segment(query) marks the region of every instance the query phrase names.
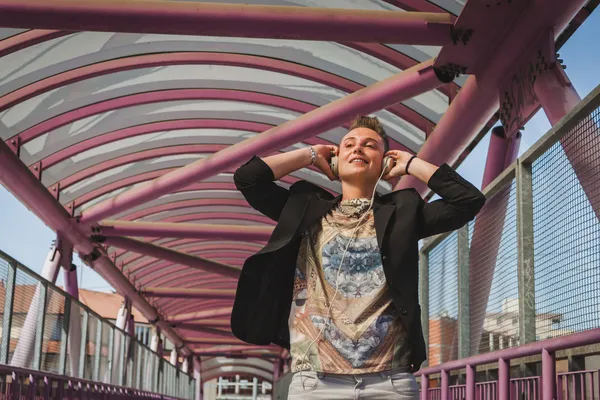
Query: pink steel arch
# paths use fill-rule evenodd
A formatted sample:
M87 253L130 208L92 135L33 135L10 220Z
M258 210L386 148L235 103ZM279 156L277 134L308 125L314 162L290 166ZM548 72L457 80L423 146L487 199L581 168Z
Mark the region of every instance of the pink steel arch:
M244 251L248 254L252 254L256 252L259 247L252 246L247 243L232 244L218 243L212 243L208 244L200 242L200 243L196 240L192 239L187 243L177 246L166 246L162 244L163 246L180 252L208 250L212 251L215 250L219 250L223 251L232 250ZM135 254L126 258L119 262L123 270L129 267L129 264L137 261L146 256L142 254Z
M197 244L216 245L222 241L218 242L213 240L199 239L192 238L180 239L171 238L171 239L165 241L160 243L155 243L161 245L164 247L175 248L178 246L193 244ZM116 257L121 257L125 255L129 251L124 251L121 249L116 249L110 254ZM251 248L254 247L258 250L263 246L258 243L249 242L245 242L241 245ZM124 258L123 260L119 259L119 260L124 262L130 258ZM230 243L226 244L229 245Z
M178 250L184 246L195 245L201 245L206 247L204 248L209 248L226 249L230 247L234 247L244 249L248 251L253 251L255 252L261 248L261 245L249 242L239 243L224 243L207 240L191 238L187 239L173 239L173 240L160 243L163 247L172 248ZM127 253L132 253L125 250L119 249L115 249L116 251L110 253L109 257L119 258L118 262L126 268L130 262L131 263L145 256L133 253L126 257L119 259Z
M132 221L163 212L187 208L216 205L223 206L243 206L247 208L248 204L245 200L237 199L195 199L191 200L183 200L162 204L155 206L146 208L120 217L119 220L128 221ZM254 221L272 224L275 222L266 217L261 216L261 218Z
M307 112L314 110L314 106L300 101L264 93L234 90L230 89L167 89L133 94L103 101L82 107L51 118L27 129L7 140L9 143L17 137L22 145L29 141L56 129L74 122L94 115L129 107L162 102L190 100L234 100L276 107L301 112Z
M202 64L235 66L266 70L298 77L317 82L350 93L363 89L364 86L342 77L306 66L289 62L264 57L226 53L211 53L176 52L172 53L155 54L121 58L102 62L60 73L33 83L0 97L0 112L38 95L59 87L94 77L135 69L177 65ZM434 123L415 111L398 103L386 108L391 112L422 130L425 131L428 123ZM22 144L40 135L30 128L19 135ZM122 104L118 108L126 107ZM93 107L94 105L82 108Z
M23 32L0 41L0 58L25 48L63 36L68 33L64 31L54 30L40 30L36 29Z
M121 166L158 157L173 155L213 153L223 149L228 145L212 145L196 144L194 145L183 145L152 149L126 155L109 160L77 172L59 181L60 189L63 190L86 179L108 170Z
M403 70L416 65L418 61L401 52L379 43L351 42L339 42L341 44L377 58L393 66ZM7 55L24 48L63 36L73 34L69 31L47 30L34 29L0 41L0 57ZM455 83L450 83L439 88L440 91L448 96L460 89L460 86ZM409 0L400 2L393 0L385 0L390 3L413 3L427 0ZM410 10L419 11L414 8L414 3L408 6ZM430 3L429 3L442 12L446 11ZM450 16L451 20L455 20L457 18Z
M178 270L167 268L157 269L159 268L150 269L146 268L143 272L145 273L138 278L136 278L136 283L142 286L162 286L166 284L160 280L163 278L174 278ZM201 257L212 261L216 261L220 258L230 260L234 259L244 261L247 257L242 254L237 257L233 257L231 253L219 251L215 252L197 251L193 248L185 252L185 253L189 255L201 256ZM190 268L184 265L185 269L189 269ZM213 258L210 258L211 254Z
M273 127L272 125L249 121L214 119L182 119L156 122L124 128L92 137L62 149L44 158L31 166L41 163L41 169L47 169L73 156L100 146L120 140L157 132L191 129L228 129L259 133ZM248 92L232 90L222 94L231 94L230 100L240 101ZM265 95L273 98L272 103L284 109L288 99L277 96ZM330 144L327 140L316 137L303 141L308 144ZM297 102L297 106L291 111L303 112L306 107L306 103ZM203 89L199 89L197 99L201 99ZM283 105L277 102L283 98Z

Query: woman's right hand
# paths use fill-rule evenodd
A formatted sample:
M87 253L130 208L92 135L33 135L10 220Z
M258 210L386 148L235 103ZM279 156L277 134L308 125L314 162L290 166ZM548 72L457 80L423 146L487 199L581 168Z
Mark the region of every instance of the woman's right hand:
M333 173L330 167L330 161L332 156L337 156L339 152L339 148L334 145L315 145L311 146L316 153L317 154L317 158L314 166L326 175L332 181L338 179Z

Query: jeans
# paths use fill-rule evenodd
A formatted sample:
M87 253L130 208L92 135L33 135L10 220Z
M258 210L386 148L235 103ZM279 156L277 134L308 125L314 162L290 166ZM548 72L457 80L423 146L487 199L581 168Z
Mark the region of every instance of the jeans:
M403 368L375 373L348 375L332 374L310 371L306 371L294 373L289 387L288 396L290 400L302 399L325 400L370 399L384 400L388 399L419 400L419 387L412 373L408 372Z

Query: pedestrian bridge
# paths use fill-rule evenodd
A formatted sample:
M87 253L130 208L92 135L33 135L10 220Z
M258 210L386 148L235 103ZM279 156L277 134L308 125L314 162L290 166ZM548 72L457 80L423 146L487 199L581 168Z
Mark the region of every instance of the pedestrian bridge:
M318 144L337 144L355 115L374 114L383 122L393 149L405 150L435 164L459 167L489 132L489 144L481 184L488 201L475 220L456 231L425 240L420 249L420 303L429 359L417 374L423 399L600 399L600 87L581 99L557 53L595 10L598 0L389 0L339 1L317 8L308 0L226 2L143 0L129 2L52 0L0 1L0 183L56 233L56 239L39 275L6 254L0 253L2 329L0 333L0 398L13 399L202 399L284 399L288 392L290 357L284 348L246 344L233 337L228 321L243 260L266 244L275 222L251 209L232 183L233 171L252 157ZM114 316L100 315L81 300L73 254L103 277L123 299ZM523 126L542 109L552 129L519 156ZM305 179L339 194L342 186L311 166L280 179L283 187ZM380 194L413 186L427 201L435 197L426 186L409 176L377 186ZM64 274L64 287L55 286L58 273Z

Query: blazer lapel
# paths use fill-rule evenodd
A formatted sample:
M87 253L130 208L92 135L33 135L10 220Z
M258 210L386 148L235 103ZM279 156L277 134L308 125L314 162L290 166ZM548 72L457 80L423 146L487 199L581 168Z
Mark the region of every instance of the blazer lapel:
M394 205L384 204L379 203L375 201L374 208L374 219L376 231L377 240L379 249L382 249L383 238L389 221L396 208Z
M302 233L308 229L311 225L329 212L336 205L339 200L341 196L328 200L322 199L317 197L313 197L309 198L302 220L299 227L299 232Z

